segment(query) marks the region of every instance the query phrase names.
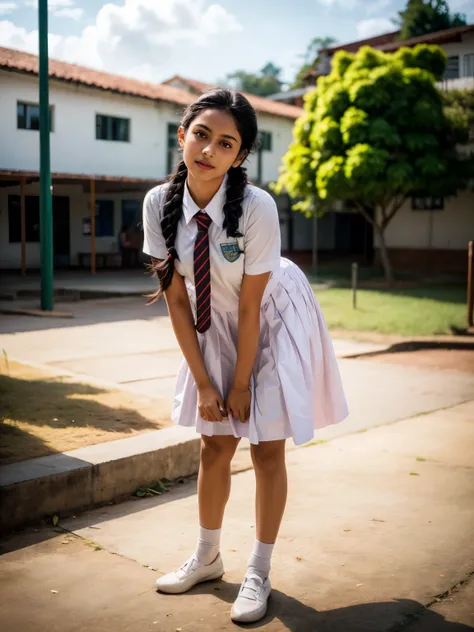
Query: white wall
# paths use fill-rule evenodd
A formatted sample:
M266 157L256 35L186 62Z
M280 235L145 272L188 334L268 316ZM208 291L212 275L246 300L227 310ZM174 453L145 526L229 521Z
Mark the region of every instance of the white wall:
M457 197L445 199L445 208L441 211L412 211L411 206L411 200L407 201L397 213L386 230L387 246L395 248L432 249L443 249L462 250L467 249L468 242L474 239L474 191L463 191Z
M167 122L179 122L180 107L88 88L69 86L63 82L50 81L50 103L53 107L53 131L51 135L51 167L53 172L96 175L123 176L141 178L162 178L166 175L167 143ZM39 170L39 131L17 129L16 101L38 103L38 78L9 72L0 72L0 169L23 170ZM96 140L96 113L122 117L131 119L130 128L130 143Z
M51 135L51 167L53 172L78 174L120 176L143 178L164 178L167 174L167 123L179 123L182 107L140 99L84 87L70 86L62 82L50 81L50 103L53 108L53 131ZM37 78L17 73L0 72L0 169L37 171L39 167L39 131L17 129L16 102L39 103ZM263 152L262 166L264 183L276 180L281 161L292 139L294 120L262 113L258 115L259 128L272 134L272 152ZM131 139L129 143L100 140L95 139L95 116L98 113L131 119ZM254 180L257 176L257 156L253 155L248 162L249 175Z
M460 61L459 69L460 67L460 77L464 77L464 66L463 55L474 54L474 33L470 32L472 33L467 33L462 36L462 41L453 43L443 44L442 47L448 56L449 57L458 55L460 58L459 63Z

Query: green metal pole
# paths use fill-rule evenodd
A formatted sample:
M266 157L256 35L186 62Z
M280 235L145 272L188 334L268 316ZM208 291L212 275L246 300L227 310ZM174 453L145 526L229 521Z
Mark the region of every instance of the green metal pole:
M41 310L53 310L53 228L50 159L50 129L49 96L48 51L48 0L39 0L38 12L39 26L39 76L40 130L40 248L41 270Z

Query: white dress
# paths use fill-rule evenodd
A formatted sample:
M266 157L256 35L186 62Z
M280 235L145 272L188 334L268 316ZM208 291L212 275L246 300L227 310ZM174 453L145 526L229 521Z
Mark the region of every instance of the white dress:
M261 304L260 339L251 380L251 408L249 421L243 423L229 416L221 422L209 422L202 419L197 408L197 390L194 380L184 357L178 375L172 417L175 423L186 426L196 426L197 432L207 435L231 435L248 438L251 443L292 438L296 445L311 441L315 429L343 421L348 412L334 350L321 310L310 285L302 271L292 262L280 256L280 227L275 202L268 193L256 187L248 186L242 203L243 211L239 224L240 238L228 238L223 226L226 180L205 210L213 220L209 232L211 267L211 327L203 334L198 334L204 361L212 382L224 399L232 384L237 359L238 307L239 292L243 274L271 273ZM186 187L183 199L183 216L180 221L175 245L179 258L175 263L176 269L184 278L192 307L195 313L193 251L197 228L194 216L199 210ZM151 190L145 197L143 219L145 236L143 249L146 254L161 259L166 258L167 251L160 227L166 184Z

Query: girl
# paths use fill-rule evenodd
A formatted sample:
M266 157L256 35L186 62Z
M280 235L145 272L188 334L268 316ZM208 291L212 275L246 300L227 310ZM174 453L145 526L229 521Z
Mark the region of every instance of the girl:
M202 438L198 481L199 535L196 551L179 569L156 580L158 590L167 593L183 593L199 582L220 578L225 573L219 547L224 510L230 494L230 463L242 436L249 439L256 478L256 539L247 572L230 615L235 622L254 622L265 615L271 588L269 576L271 556L286 503L285 439L292 437L296 445L312 440L314 429L344 420L347 410L334 352L321 312L307 279L297 266L280 256L280 230L277 208L270 194L248 184L243 164L257 141L257 119L254 109L243 95L223 88L205 93L186 109L177 135L184 157L170 181L149 191L144 202L144 252L151 256L161 286L151 301L164 293L175 334L184 356L178 378L172 420L184 426L195 425Z

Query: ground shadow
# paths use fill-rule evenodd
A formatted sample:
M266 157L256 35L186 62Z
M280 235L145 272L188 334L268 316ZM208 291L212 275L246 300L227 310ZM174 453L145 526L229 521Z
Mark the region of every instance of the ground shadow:
M276 589L273 589L267 613L264 619L256 623L237 626L243 629L263 629L276 619L292 632L397 632L403 630L415 632L474 632L474 628L466 625L449 622L441 615L413 600L396 598L388 602L364 603L331 610L318 610ZM239 584L221 581L200 585L185 595L177 596L165 595L166 599L184 598L188 595L205 594L211 593L229 605L233 603L239 590ZM308 585L308 591L311 596L311 587Z
M108 392L104 389L87 384L69 381L20 379L6 374L0 374L0 385L1 418L11 419L35 426L48 426L52 429L64 430L66 440L68 431L86 427L105 432L94 444L116 439L120 435L156 430L168 424L153 420L151 405L150 403L150 418L145 417L135 409L123 406L112 407L86 397ZM63 450L74 449L68 448L56 449L35 435L22 428L15 427L5 423L0 423L0 465L47 455ZM81 440L83 445L88 443Z
M147 305L147 299L144 291L143 295L128 296L112 298L112 297L94 300L83 300L75 302L58 301L54 303L54 311L72 313L72 317L35 316L20 314L1 314L0 334L8 334L76 327L87 326L99 323L110 323L134 320L149 320L161 317L168 318L168 313L165 301L161 300L151 305ZM39 309L39 300L0 302L0 311L24 307L34 309Z
M345 358L355 359L362 357L367 358L390 354L428 350L441 350L460 351L465 350L470 351L474 351L474 337L472 341L438 341L434 340L430 341L417 340L397 343L395 343L382 350L357 354L346 355Z

